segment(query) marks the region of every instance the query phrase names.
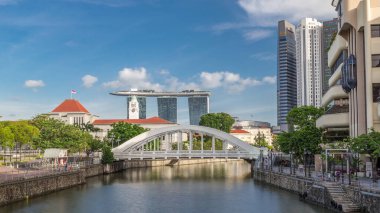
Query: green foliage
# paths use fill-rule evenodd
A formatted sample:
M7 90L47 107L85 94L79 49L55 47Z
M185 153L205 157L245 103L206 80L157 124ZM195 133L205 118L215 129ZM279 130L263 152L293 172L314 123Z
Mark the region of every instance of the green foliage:
M92 140L92 136L88 132L84 132L77 127L72 125L68 125L61 121L56 119L51 118L41 115L34 118L31 123L39 129L40 133L40 137L35 140L35 146L39 148L45 149L50 148L62 148L69 149L70 152L74 152L85 151L88 147L88 143Z
M295 131L288 132L284 132L278 135L274 142L276 149L286 153L294 152L295 159L302 160L305 150L309 151L314 154L316 153L320 153L321 149L319 145L322 143L322 130L316 127L316 120L324 113L323 109L310 106L301 106L303 107L293 108L288 114L287 119L289 124L295 127Z
M221 112L223 113L212 113L206 114L201 116L201 119L199 124L202 126L205 126L217 129L225 132L228 133L230 132L231 128L235 121L234 120L229 114L225 113Z
M264 134L260 132L258 132L258 133L254 138L255 143L254 146L259 147L264 147L269 148L269 146L268 142L267 142Z
M375 129L371 129L371 131L367 134L363 134L359 136L356 138L352 138L349 142L351 149L355 152L362 154L367 154L369 155L372 162L373 176L373 180L376 181L377 179L377 173L376 168L377 160L380 156L380 132L377 132L373 130Z
M0 126L0 143L4 150L5 150L6 147L13 148L15 145L14 135L11 129L8 127L1 125Z
M31 125L26 121L15 121L17 122L12 122L9 124L9 128L10 128L14 136L14 139L16 143L32 145L33 141L38 138L40 133L39 131L35 126Z
M107 139L109 143L111 143L119 145L138 135L147 131L148 130L144 128L134 124L130 124L125 122L119 122L111 125L112 129L108 132Z
M102 149L102 160L101 158L102 164L108 164L113 162L114 161L114 157L112 152L111 147L107 146L104 146Z
M324 109L322 108L318 108L311 106L303 106L299 107L296 107L291 110L288 114L287 116L287 120L288 124L294 128L296 128L315 127L316 121L316 120L324 114Z

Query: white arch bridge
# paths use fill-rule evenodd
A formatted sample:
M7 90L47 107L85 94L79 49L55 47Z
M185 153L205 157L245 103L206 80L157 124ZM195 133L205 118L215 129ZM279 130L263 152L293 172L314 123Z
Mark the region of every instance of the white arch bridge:
M213 128L189 125L178 125L151 130L141 134L112 149L113 152L116 159L122 160L141 159L169 159L192 158L225 158L248 159L258 159L261 153L266 156L267 151L250 145L231 135Z

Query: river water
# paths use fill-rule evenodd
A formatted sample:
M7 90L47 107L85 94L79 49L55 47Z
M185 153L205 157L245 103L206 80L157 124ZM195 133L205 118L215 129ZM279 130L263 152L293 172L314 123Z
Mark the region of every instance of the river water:
M201 164L194 165L132 169L116 174L95 177L87 179L87 184L75 187L24 201L14 203L0 208L0 213L83 213L119 213L130 212L134 213L145 212L188 212L203 213L214 212L221 213L226 212L230 213L245 212L270 212L299 213L330 212L322 208L299 201L297 195L265 185L253 181L250 177L250 164L240 161L233 161L225 163Z

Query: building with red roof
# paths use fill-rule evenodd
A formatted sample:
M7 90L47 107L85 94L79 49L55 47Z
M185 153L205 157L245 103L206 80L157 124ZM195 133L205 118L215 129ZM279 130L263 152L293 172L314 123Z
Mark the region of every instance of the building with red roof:
M101 139L107 136L108 131L112 129L111 125L115 123L122 122L139 125L140 126L147 129L153 129L165 127L177 124L158 117L153 117L145 119L99 119L99 117L91 114L78 100L72 99L68 99L64 101L49 113L48 114L49 117L64 121L66 123L72 125L93 124L97 128L101 130L92 134Z

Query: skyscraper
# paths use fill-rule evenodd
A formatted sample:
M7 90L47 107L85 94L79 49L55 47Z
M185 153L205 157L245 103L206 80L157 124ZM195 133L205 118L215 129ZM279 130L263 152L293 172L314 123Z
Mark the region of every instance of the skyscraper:
M160 98L157 98L158 110L158 116L161 118L174 123L177 123L177 98L162 97L158 97Z
M205 114L209 113L209 98L207 97L189 97L188 99L189 111L190 125L199 125L200 119L201 116Z
M146 98L144 97L137 97L138 104L139 110L139 119L146 119ZM129 97L127 99L127 118L130 118L129 111L129 103L130 103L132 99L133 98Z
M320 107L321 103L322 91L322 79L321 75L322 69L321 56L322 52L321 47L322 25L323 24L312 18L305 18L301 20L301 22L296 28L297 72L297 105L300 106L306 106L304 105Z
M322 94L326 93L329 87L328 82L332 74L331 70L328 66L328 52L332 43L332 42L336 35L338 30L338 20L339 19L335 18L334 19L326 21L323 22L322 37Z
M296 58L296 51L295 30L295 26L288 22L284 20L278 22L278 46L277 55L278 59L277 70L277 74L278 78L277 83L277 118L278 124L281 128L282 131L288 131L288 127L286 119L288 113L293 107L297 106L297 81Z

